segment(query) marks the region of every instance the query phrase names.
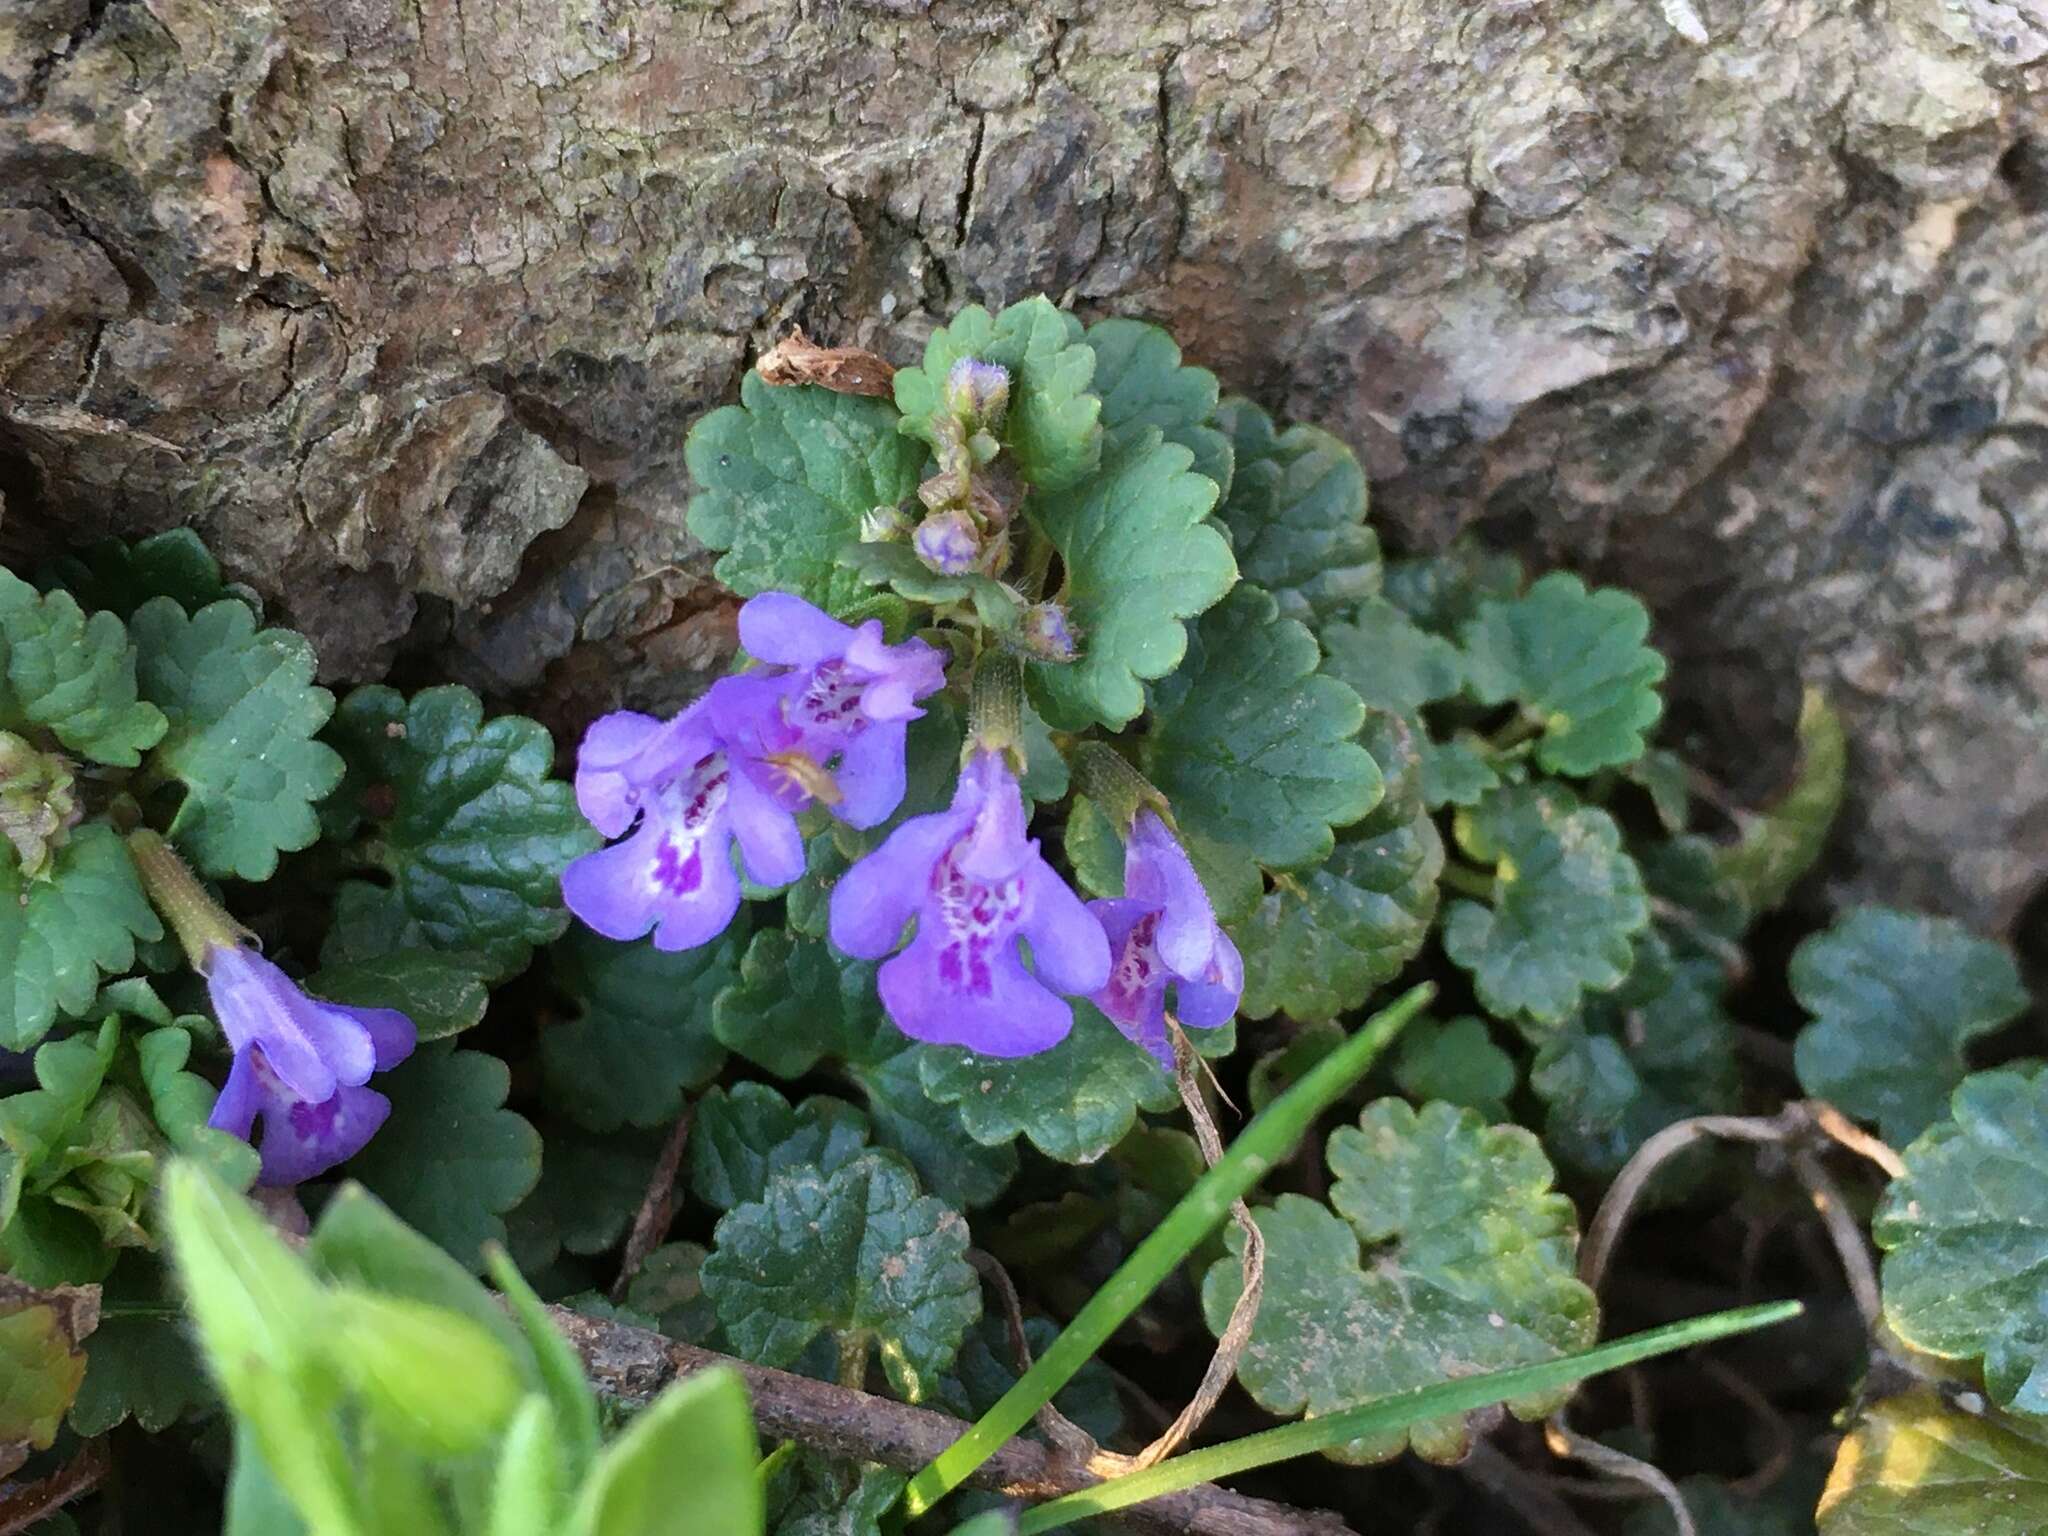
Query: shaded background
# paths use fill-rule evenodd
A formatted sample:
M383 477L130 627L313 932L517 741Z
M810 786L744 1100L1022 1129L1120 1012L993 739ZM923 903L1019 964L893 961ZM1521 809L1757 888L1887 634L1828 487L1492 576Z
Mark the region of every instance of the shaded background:
M981 0L9 0L0 25L0 538L17 559L55 542L189 524L319 647L330 682L431 668L569 728L606 707L681 699L731 648L731 615L684 527L683 432L790 323L906 361L953 308L1045 291L1082 311L1155 319L1231 389L1348 436L1368 461L1378 524L1395 547L1434 548L1463 527L1644 592L1676 661L1674 722L1741 796L1782 783L1801 678L1825 685L1852 731L1852 804L1831 870L1838 891L1955 913L1989 931L2048 927L2048 509L2048 152L2044 0L1265 0Z

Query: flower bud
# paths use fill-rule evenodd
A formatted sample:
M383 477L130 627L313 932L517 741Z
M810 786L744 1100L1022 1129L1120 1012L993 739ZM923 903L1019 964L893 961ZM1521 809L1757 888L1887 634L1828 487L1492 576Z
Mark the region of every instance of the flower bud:
M907 537L910 531L907 519L897 506L878 505L862 516L860 527L860 540L865 543L895 542Z
M963 575L974 570L983 553L981 536L972 519L963 511L955 509L932 513L919 524L913 536L913 548L921 560L932 570L942 575Z
M999 364L988 363L972 357L962 357L954 362L946 377L945 398L948 409L972 430L999 428L1007 406L1010 382L1008 371Z
M1057 663L1071 662L1077 654L1077 647L1065 607L1056 601L1044 601L1026 609L1020 625L1020 639L1026 651L1039 660Z

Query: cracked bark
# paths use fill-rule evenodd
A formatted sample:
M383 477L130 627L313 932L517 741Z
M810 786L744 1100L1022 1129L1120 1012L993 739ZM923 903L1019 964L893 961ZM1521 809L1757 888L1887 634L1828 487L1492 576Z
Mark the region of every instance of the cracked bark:
M1995 0L1774 0L1708 9L1709 43L1689 43L1640 0L1592 0L1577 9L1114 0L677 4L670 0L418 0L18 0L0 19L0 474L9 547L190 523L317 641L331 680L380 676L401 650L569 730L604 707L673 705L730 652L731 613L683 527L682 433L788 325L904 362L951 306L1047 290L1084 311L1156 318L1231 388L1346 434L1368 458L1380 524L1412 548L1472 527L1648 593L1678 664L1675 720L1746 794L1772 788L1802 679L1829 687L1856 733L1855 789L1835 890L1954 910L1988 929L2009 924L2048 867L2048 353L2037 298L2048 271L2042 83L2048 24Z

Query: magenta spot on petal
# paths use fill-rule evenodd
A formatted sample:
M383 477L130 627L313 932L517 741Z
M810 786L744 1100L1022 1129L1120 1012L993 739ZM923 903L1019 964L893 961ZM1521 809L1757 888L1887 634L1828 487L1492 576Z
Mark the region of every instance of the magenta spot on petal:
M310 1140L331 1135L342 1097L338 1093L323 1103L293 1102L287 1116L293 1129L302 1139Z
M681 857L673 840L664 838L658 848L654 874L655 884L672 896L679 897L695 892L702 885L703 875L701 844L693 844L686 858Z

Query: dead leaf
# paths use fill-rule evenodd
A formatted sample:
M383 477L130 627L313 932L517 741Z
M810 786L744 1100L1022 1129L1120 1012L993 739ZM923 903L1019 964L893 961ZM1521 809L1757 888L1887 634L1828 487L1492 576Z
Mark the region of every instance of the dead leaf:
M755 369L764 381L775 386L814 385L839 393L883 397L892 395L894 367L872 352L853 347L818 347L797 327L790 334L759 359Z

